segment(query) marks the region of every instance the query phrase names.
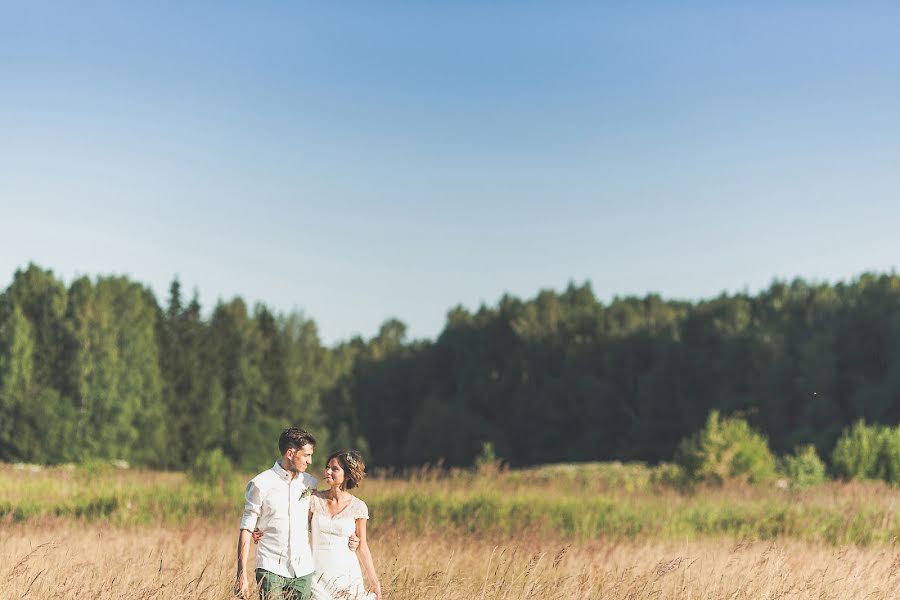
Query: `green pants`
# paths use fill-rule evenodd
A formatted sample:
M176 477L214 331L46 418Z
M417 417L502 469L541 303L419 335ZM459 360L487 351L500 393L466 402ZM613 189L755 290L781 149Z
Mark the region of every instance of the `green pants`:
M259 590L261 600L310 600L312 591L311 587L313 578L313 573L301 577L291 578L278 575L263 569L255 569L255 575Z

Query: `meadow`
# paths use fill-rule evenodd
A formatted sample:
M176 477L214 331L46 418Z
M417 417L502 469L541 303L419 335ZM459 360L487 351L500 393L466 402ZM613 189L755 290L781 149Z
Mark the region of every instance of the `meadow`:
M512 472L487 467L479 472L427 470L368 479L358 494L369 503L371 543L387 598L402 600L417 598L607 598L611 599L706 598L900 598L900 550L895 543L900 527L895 513L900 491L879 483L831 483L799 491L773 486L733 486L674 489L656 481L653 470L641 465L606 464L558 465ZM202 598L227 599L234 568L235 524L240 513L245 475L235 475L215 484L199 484L181 473L95 468L43 468L0 466L0 598Z

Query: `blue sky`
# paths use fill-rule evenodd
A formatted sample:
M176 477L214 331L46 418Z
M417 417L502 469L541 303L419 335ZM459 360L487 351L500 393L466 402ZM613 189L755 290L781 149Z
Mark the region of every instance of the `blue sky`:
M432 337L440 331L448 308L493 303L505 292L528 298L541 289L590 280L599 298L651 292L689 300L768 285L774 277L842 281L868 270L891 271L900 253L900 54L900 6L886 3L749 3L457 2L261 2L45 3L37 1L0 6L0 284L7 285L16 269L33 260L69 281L76 275L122 273L152 286L162 300L174 275L208 307L235 294L281 311L300 310L317 322L325 342L374 334L382 320L395 316L409 324L411 337Z

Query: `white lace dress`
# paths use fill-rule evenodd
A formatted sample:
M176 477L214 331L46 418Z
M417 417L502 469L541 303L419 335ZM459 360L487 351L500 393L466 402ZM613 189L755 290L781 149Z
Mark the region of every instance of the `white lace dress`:
M376 598L374 594L365 592L364 584L359 562L355 553L348 548L348 537L356 531L356 519L369 518L367 505L362 501L354 496L349 505L333 517L329 513L325 500L314 494L310 500L312 543L312 551L315 568L312 590L312 600L368 600Z

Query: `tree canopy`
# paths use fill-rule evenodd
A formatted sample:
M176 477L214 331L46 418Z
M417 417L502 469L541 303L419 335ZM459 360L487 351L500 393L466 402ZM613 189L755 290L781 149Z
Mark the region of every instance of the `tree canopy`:
M279 430L295 423L315 433L322 452L341 446L364 449L371 464L390 468L439 462L469 466L487 442L511 465L588 460L671 460L680 441L701 428L712 410L746 419L781 454L807 443L828 457L841 431L858 420L893 425L900 421L900 279L894 274L865 274L848 283L777 282L757 294L739 293L693 302L666 300L656 295L599 301L589 284L571 284L563 291L546 290L527 300L504 295L494 306L450 309L442 332L433 340L410 340L401 320L388 319L371 339L355 338L327 348L319 339L314 321L301 314L277 314L263 304L250 307L240 298L218 302L206 315L196 297L186 300L176 279L163 306L146 286L123 277L80 278L67 285L49 271L32 264L18 272L0 297L0 460L56 463L94 459L120 459L154 467L187 468L201 453L219 451L239 468L258 468L272 459Z

